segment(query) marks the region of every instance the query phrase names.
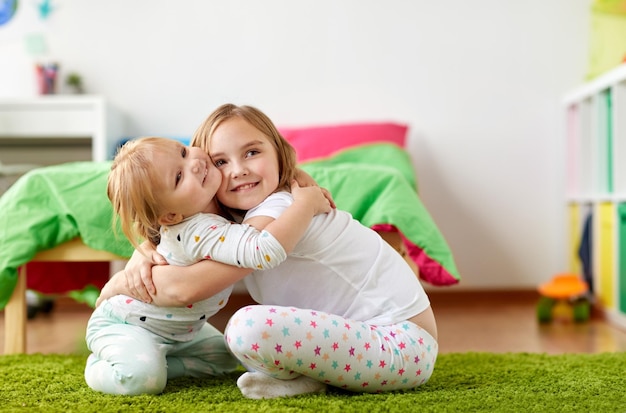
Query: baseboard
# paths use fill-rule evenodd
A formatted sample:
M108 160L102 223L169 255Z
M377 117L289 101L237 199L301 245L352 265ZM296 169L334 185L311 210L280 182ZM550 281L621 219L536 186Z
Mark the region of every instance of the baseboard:
M475 302L480 302L487 301L492 302L529 301L534 301L539 298L539 294L536 289L471 289L459 290L441 288L437 289L429 289L427 292L432 302L443 303L451 303L472 301Z

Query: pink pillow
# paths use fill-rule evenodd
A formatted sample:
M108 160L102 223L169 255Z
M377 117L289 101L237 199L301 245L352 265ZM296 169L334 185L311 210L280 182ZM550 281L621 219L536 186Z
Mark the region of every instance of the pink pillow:
M406 125L391 123L358 123L330 126L324 126L300 128L278 128L283 137L293 145L297 153L298 162L329 156L340 150L367 143L382 142L391 142L405 149L406 137L408 128Z

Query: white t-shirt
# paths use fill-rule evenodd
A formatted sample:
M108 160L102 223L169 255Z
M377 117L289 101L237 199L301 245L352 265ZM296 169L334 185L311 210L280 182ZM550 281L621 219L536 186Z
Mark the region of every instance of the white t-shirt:
M427 309L430 304L429 300L417 277L403 257L374 231L364 226L345 211L335 210L329 213L316 216L303 237L283 263L272 269L254 272L243 280L254 301L266 305L271 304L318 310L377 325L385 325L409 319ZM270 196L260 205L247 212L245 219L260 216L278 217L294 201L290 193L280 192Z

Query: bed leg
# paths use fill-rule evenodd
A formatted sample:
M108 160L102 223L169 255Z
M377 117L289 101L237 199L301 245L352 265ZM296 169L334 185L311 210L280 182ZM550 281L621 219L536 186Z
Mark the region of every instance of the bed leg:
M26 329L27 315L26 292L26 265L21 267L16 286L9 301L4 309L5 327L4 354L17 354L26 352Z

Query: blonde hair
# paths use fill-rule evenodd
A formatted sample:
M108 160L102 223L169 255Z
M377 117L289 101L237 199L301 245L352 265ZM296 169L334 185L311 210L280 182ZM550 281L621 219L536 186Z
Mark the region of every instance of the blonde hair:
M116 231L118 222L121 230L135 248L139 247L140 239L146 239L156 246L159 241L159 225L158 220L161 213L158 195L161 185L161 179L157 174L157 166L154 161L154 153L181 145L175 140L156 137L143 137L125 143L118 151L113 161L107 184L107 195L112 204L115 213L113 217L113 227Z
M295 149L291 145L279 132L269 117L259 110L251 106L239 106L232 104L224 104L211 113L194 133L191 143L191 145L199 147L209 154L210 142L212 137L216 129L224 122L229 119L236 117L243 119L266 136L276 151L278 160L279 172L279 178L278 189L290 190L291 181L296 177L296 166L297 162Z

